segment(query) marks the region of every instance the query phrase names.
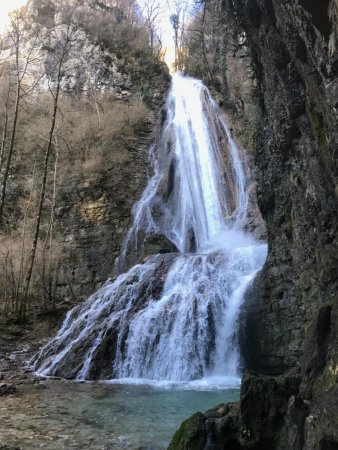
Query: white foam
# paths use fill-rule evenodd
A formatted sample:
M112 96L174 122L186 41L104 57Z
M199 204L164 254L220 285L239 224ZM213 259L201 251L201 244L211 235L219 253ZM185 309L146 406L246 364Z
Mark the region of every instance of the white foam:
M138 378L121 378L101 381L102 383L107 384L126 385L149 386L160 389L184 390L195 391L213 391L233 389L239 389L241 380L239 377L215 376L208 377L205 377L198 380L177 382L169 380L157 380Z

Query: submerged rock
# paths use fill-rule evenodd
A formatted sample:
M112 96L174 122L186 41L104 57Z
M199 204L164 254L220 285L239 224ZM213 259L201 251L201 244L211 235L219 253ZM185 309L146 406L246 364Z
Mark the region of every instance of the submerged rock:
M7 395L14 394L16 393L16 387L12 385L5 383L1 383L0 386L0 397Z
M6 445L0 445L0 450L21 450L21 447Z

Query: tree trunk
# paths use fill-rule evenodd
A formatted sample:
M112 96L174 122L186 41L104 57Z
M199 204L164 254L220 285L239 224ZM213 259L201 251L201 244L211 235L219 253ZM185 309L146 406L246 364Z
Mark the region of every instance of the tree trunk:
M10 89L8 88L7 96L5 106L5 121L4 125L3 136L1 144L0 153L0 175L2 168L4 159L4 155L7 137L8 123L8 107L9 99Z
M16 94L15 109L14 113L13 126L12 130L11 137L7 159L2 185L1 193L0 210L0 224L3 220L3 213L5 202L7 184L14 148L16 133L17 124L18 118L19 108L21 89L21 81L18 79L17 89Z
M205 0L203 7L202 24L201 30L202 34L202 51L203 57L205 61L207 73L208 81L210 82L212 78L210 67L206 52L205 36L206 22L207 2L207 0Z
M43 171L43 176L37 213L31 250L28 262L28 267L24 285L23 296L22 296L19 314L21 319L24 320L25 318L27 306L27 302L34 264L36 253L40 229L43 206L45 197L48 167L49 159L53 144L53 138L56 121L56 118L58 106L58 101L60 89L62 61L60 61L58 72L57 85L56 92L54 97L53 112L52 120L47 147L45 153Z

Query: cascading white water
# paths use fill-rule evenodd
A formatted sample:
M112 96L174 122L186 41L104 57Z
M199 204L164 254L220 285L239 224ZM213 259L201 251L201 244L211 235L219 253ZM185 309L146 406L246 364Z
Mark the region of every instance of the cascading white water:
M167 105L168 115L159 144L154 149L154 174L134 211L134 222L129 232L121 255L120 266L126 257L130 243L135 244L140 234L154 233L164 235L176 245L181 254L156 255L122 274L68 314L58 334L35 358L33 363L39 374L56 375L81 379L111 378L183 381L212 377L234 377L238 376L239 356L237 337L238 316L246 288L266 259L266 244L258 242L243 232L248 204L245 176L237 147L232 139L224 117L202 82L175 73Z
M155 173L148 185L141 199L136 205L134 215L134 223L130 230L125 243L125 250L130 239L134 240L139 230L163 234L173 242L182 254L191 250L198 252L204 250L219 234L229 229L240 229L243 223L248 203L245 178L237 147L231 136L224 117L207 89L200 80L193 79L174 74L172 80L172 87L168 101L168 117L161 142L155 155Z

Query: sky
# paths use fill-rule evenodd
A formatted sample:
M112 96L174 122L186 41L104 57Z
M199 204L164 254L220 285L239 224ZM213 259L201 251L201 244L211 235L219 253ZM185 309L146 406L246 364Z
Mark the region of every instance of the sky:
M6 27L9 23L9 19L8 14L9 12L22 6L25 4L27 0L0 0L0 34L4 32L6 28Z
M170 16L176 12L177 4L179 8L191 9L193 4L194 4L194 0L159 0L162 7L162 13L159 17L157 21L158 31L160 34L163 46L166 50L165 60L169 68L173 69L175 58L174 31L170 22ZM140 7L142 8L144 4L147 0L137 0Z

